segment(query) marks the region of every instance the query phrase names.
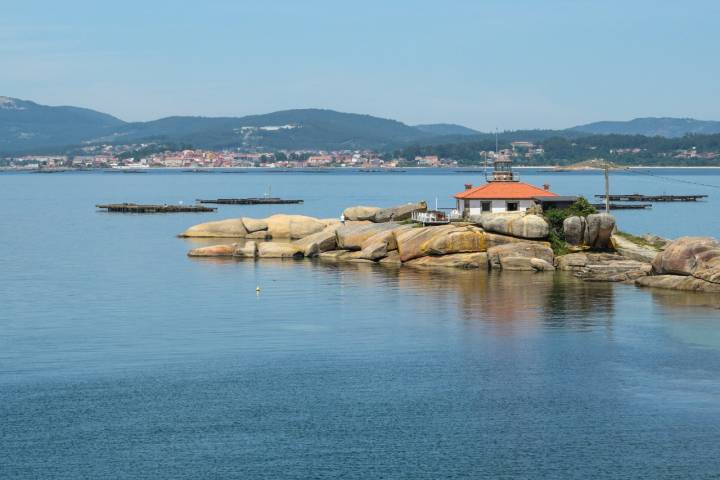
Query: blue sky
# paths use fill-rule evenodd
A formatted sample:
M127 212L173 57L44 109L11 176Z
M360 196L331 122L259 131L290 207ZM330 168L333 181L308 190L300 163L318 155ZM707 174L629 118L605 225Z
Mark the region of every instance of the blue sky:
M120 2L4 0L0 20L0 94L55 105L76 105L97 109L127 120L148 120L170 115L235 116L292 108L321 107L398 119L410 124L444 122L460 123L477 129L559 128L599 120L628 119L640 116L678 116L720 120L720 64L718 60L720 1L550 1L314 1L125 1Z

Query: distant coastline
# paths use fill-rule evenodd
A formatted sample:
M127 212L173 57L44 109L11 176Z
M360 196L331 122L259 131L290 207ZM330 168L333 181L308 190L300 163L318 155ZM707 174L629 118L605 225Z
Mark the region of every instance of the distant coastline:
M423 167L415 166L391 168L382 168L366 171L359 167L339 167L335 166L321 167L277 167L255 166L220 167L192 167L193 172L187 167L151 167L136 168L145 172L153 172L168 171L190 173L201 173L207 171L222 173L224 171L274 171L283 172L300 171L307 172L342 171L371 174L376 173L403 173L407 171L455 171L459 173L466 172L483 172L485 168L480 166L432 167ZM133 166L122 170L110 168L81 168L65 167L55 170L21 167L0 167L0 172L7 172L30 173L36 172L57 173L96 172L126 172L130 174L133 170ZM630 166L614 169L612 173L616 173L628 170L718 170L720 166L679 166ZM557 166L551 165L543 166L514 166L513 169L541 171L551 173L575 173L602 172L601 168L590 168L554 170Z

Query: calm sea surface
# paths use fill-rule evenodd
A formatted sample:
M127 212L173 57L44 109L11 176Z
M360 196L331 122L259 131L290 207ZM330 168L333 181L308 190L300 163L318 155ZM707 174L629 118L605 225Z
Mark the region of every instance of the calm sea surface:
M185 252L200 243L174 237L194 223L235 216L263 217L278 211L336 218L344 206L356 204L385 205L438 197L440 206L453 206L449 197L467 182L480 183L481 173L415 171L404 173L144 173L0 174L0 479L165 478L408 478L720 478L720 299L716 296L645 290L626 285L583 283L565 275L388 269L372 265L330 265L312 261L228 261L188 259ZM614 174L613 193L707 193L711 198L699 204L657 204L652 210L617 212L622 229L635 233L651 232L670 237L705 234L720 237L720 189L686 182L720 186L719 170L651 170L651 174ZM93 205L103 202L192 202L197 198L261 195L270 185L277 196L306 199L302 206L222 206L213 214L133 215L99 213ZM522 171L522 179L537 184L549 183L558 194L601 194L602 174L556 174Z

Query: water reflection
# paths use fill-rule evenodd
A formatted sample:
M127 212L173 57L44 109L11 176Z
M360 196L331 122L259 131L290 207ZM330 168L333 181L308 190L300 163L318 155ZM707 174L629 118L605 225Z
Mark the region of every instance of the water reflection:
M705 308L720 309L720 295L711 293L687 292L653 288L648 288L643 290L651 295L655 303L670 310L677 309L682 310L696 308ZM720 312L718 312L718 318L720 318Z
M260 261L225 258L192 258L196 262L215 265L232 264L270 270L281 269L292 278L307 274L324 276L324 285L336 287L341 294L382 296L382 302L389 303L396 301L411 305L419 312L439 319L456 319L468 325L491 324L497 334L511 334L516 328L559 328L580 330L601 327L611 329L615 310L615 285L608 283L587 283L563 273L500 272L454 269L393 268L369 263L336 263L319 260L296 260L264 259Z

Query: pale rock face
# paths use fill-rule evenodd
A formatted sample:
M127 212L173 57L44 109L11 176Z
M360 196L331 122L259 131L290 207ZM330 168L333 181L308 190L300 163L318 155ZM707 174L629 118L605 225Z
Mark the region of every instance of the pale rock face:
M572 253L570 254L564 255L556 257L556 262L559 270L564 271L571 271L578 268L583 267L587 265L589 261L588 255L584 253Z
M296 240L292 243L302 249L305 256L308 257L314 256L320 253L333 250L337 247L336 234L336 226L331 225L319 232L307 236L301 239Z
M576 216L572 216L565 219L563 223L563 231L566 242L571 245L576 246L583 244L586 225L586 221L584 217Z
M615 219L612 215L605 213L599 213L586 216L586 225L583 243L587 246L593 249L606 249L610 247L610 239L615 227Z
M207 237L230 238L244 238L248 233L241 218L230 219L215 221L199 224L191 227L179 235L182 237Z
M414 267L439 268L483 269L487 271L488 265L488 257L486 252L478 252L476 253L463 253L451 254L440 256L428 256L416 258L408 261L405 265ZM396 260L399 262L399 258Z
M400 257L403 262L416 258L431 255L442 255L456 253L482 252L487 249L485 234L482 230L476 227L459 227L450 225L415 228L399 233L396 237Z
M379 233L392 230L398 227L397 223L387 223L347 224L339 227L336 231L338 249L355 250L359 250L363 248L363 243L375 235Z
M482 227L487 231L516 237L526 239L535 240L547 238L549 234L549 226L546 220L540 216L530 214L526 215L520 214L511 214L503 213L501 214L484 215L481 217Z
M257 231L249 233L244 237L247 239L266 240L270 240L273 238L267 230L259 230L261 231Z
M658 255L653 262L653 271L658 274L670 274L686 276L691 276L706 282L720 284L720 241L711 237L681 237L669 243L664 251Z
M378 261L378 264L390 267L398 267L402 266L402 262L401 262L399 253L396 250L388 252L387 256Z
M311 217L300 215L293 215L277 214L265 219L267 226L267 230L273 239L297 239L302 238L325 229L327 225L321 220Z
M245 241L236 243L215 245L196 248L189 251L187 256L196 257L226 257L255 258L257 251L257 247L255 241Z
M531 267L536 271L541 271L539 272L548 271L555 271L555 267L547 261L539 258L531 258L530 263Z
M318 255L319 258L325 260L337 261L342 260L349 257L351 252L344 250L330 250L332 251L323 252Z
M303 258L303 251L298 247L290 243L282 242L263 242L258 247L258 257L263 258L281 258L285 259L290 258Z
M650 274L651 268L649 263L630 259L616 254L604 253L574 253L557 257L556 261L559 270L572 272L574 276L589 281L606 281L617 282L633 280Z
M366 240L361 245L361 258L373 260L378 260L385 257L388 253L397 249L396 235L413 228L411 225L405 225L389 230L384 230L373 235Z
M220 257L227 256L229 257L234 255L236 244L225 244L221 245L215 245L203 247L196 248L189 251L187 255L191 257Z
M378 207L366 206L355 206L346 208L343 212L344 219L347 221L352 221L373 220L374 215L382 209Z
M649 287L676 290L710 293L720 293L720 284L705 281L691 276L675 275L658 275L654 276L649 276L641 277L635 280L635 284L642 287Z
M549 245L550 244L524 242L502 245L488 249L488 254L490 266L495 269L518 270L535 270L529 260L534 258L542 260L552 266L554 262L554 255ZM518 260L518 258L526 258L527 260ZM541 264L536 262L537 266Z
M403 221L411 218L413 212L423 212L427 210L427 206L425 202L419 202L419 203L396 206L397 207L384 208L375 212L371 219L375 222Z
M626 258L633 260L650 263L655 259L659 252L657 248L647 245L639 245L620 235L614 234L610 238L612 248L621 255Z
M236 247L233 253L233 256L241 258L256 258L258 250L257 243L254 241L246 241L243 243L236 243L235 246Z
M260 231L264 231L268 229L268 223L263 219L256 219L247 217L243 217L242 220L245 227L248 233L251 233Z

